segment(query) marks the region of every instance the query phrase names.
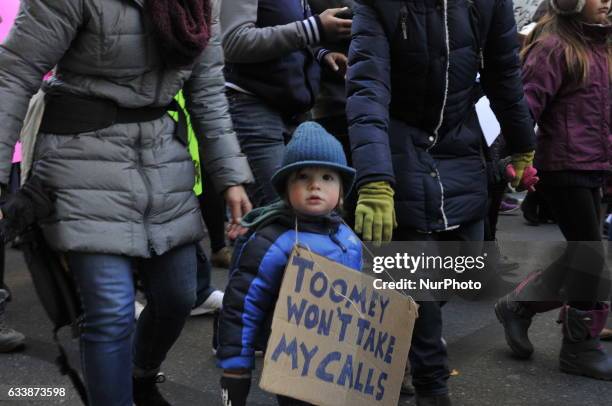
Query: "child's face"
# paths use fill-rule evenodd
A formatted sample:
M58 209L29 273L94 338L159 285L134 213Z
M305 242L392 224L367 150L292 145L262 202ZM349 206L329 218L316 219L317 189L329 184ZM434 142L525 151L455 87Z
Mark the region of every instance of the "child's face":
M322 167L306 167L291 174L288 180L287 192L290 205L295 210L300 213L308 215L325 215L330 213L338 204L340 197L341 180L339 174L334 170Z
M610 0L586 0L585 6L581 13L582 18L589 23L597 23L601 24L606 23L609 10L610 10Z

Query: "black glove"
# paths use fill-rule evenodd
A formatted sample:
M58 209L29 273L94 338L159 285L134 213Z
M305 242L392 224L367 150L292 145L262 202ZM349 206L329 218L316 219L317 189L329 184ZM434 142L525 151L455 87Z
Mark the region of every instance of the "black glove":
M220 380L222 391L222 400L224 406L246 406L246 402L250 388L251 382L251 376L249 372L241 375L228 374L224 373Z
M54 208L53 197L49 190L43 184L38 177L32 176L23 186L22 188L15 193L2 196L0 204L0 209L2 212L2 220L0 220L0 234L4 241L9 241L25 231L27 227L39 220L49 216L53 211Z

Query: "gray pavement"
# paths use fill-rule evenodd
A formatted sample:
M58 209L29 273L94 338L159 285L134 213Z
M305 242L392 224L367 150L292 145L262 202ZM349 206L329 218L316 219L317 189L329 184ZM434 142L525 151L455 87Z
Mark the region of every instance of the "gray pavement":
M558 353L560 345L560 329L555 322L556 314L552 312L536 317L529 333L537 349L534 358L526 362L512 358L504 341L503 332L492 311L494 300L471 302L453 298L444 308L444 335L448 343L451 368L457 371L449 380L454 405L478 406L482 405L519 406L543 405L594 406L612 405L612 383L561 374L558 368ZM14 298L8 309L8 323L28 336L27 347L22 353L0 354L0 388L23 386L66 387L69 395L61 400L21 401L4 401L0 394L0 403L42 405L57 404L76 405L80 403L68 379L60 375L54 363L57 353L51 337L51 326L37 299L22 257L18 251L7 250L7 282L13 290ZM218 386L219 375L211 349L212 318L204 316L190 319L162 368L168 379L160 388L175 405L220 405ZM519 215L501 217L498 235L502 245L513 249L509 241L563 240L555 225L533 227L526 226ZM542 259L525 252L511 255L520 259L521 267L513 282L542 264ZM275 405L274 397L262 391L254 384L250 397L251 405ZM74 365L78 365L78 343L70 339L68 330L61 335L68 348ZM217 287L223 287L227 279L226 270L214 269L212 278ZM400 405L414 405L414 397L401 397ZM607 350L612 351L612 344L606 343Z

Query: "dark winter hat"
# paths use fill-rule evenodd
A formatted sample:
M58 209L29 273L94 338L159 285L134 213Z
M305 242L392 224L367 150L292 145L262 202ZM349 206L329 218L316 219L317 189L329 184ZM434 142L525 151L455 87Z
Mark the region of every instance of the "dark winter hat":
M284 194L288 177L292 173L304 167L313 166L332 168L342 176L344 196L348 195L354 183L356 171L347 165L347 161L341 143L330 134L320 125L314 122L306 122L298 126L286 148L281 168L272 176L271 182L280 195Z
M586 2L585 0L549 0L551 8L555 13L563 15L567 15L580 13L584 7Z

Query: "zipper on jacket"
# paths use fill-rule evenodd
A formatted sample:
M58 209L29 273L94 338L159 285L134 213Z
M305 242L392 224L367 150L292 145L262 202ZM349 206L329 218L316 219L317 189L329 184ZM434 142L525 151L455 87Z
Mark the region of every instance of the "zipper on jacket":
M448 0L443 0L443 12L444 32L444 36L446 51L446 56L445 79L443 100L438 123L434 130L434 140L430 146L425 150L429 151L437 144L439 136L439 131L442 126L444 119L444 111L446 107L448 96L449 87L450 51L450 44L448 22ZM440 194L441 198L440 211L445 230L448 228L448 222L444 208L444 187L438 169L434 167L436 178L440 188Z
M446 56L446 63L444 77L445 75L444 88L444 92L442 104L439 119L437 124L433 131L434 135L434 139L431 145L425 150L429 151L437 144L439 136L439 131L442 126L444 119L444 111L446 107L448 97L449 85L449 74L451 53L450 50L450 44L448 22L448 0L443 0L443 15L444 37Z
M469 21L471 29L475 39L477 55L479 60L478 63L480 69L484 69L484 54L482 41L480 29L480 25L481 17L480 12L477 6L473 0L467 0L469 9Z
M154 249L151 237L150 226L148 219L152 206L153 195L152 194L152 187L150 182L144 171L144 168L142 156L142 130L139 123L139 136L137 146L138 155L137 170L142 178L145 185L146 190L147 194L147 202L143 216L143 225L145 230L145 234L147 239L147 243L150 253L154 253Z
M408 39L407 30L408 10L407 5L404 1L401 6L400 11L400 22L402 33L403 39L406 40Z

